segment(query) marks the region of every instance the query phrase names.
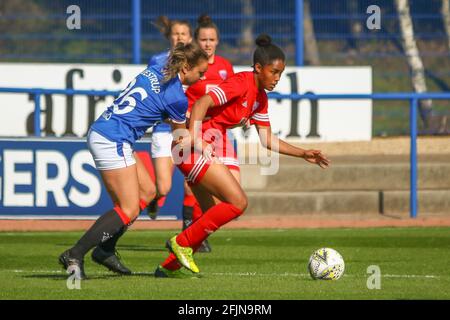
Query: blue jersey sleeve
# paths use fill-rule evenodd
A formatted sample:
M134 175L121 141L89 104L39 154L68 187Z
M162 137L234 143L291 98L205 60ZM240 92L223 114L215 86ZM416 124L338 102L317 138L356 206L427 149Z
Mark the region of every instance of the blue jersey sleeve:
M172 104L167 105L166 107L166 111L169 119L175 123L181 124L186 122L186 114L188 106L188 102L186 98L185 100L178 101Z
M168 60L169 54L169 52L167 51L155 55L150 58L148 65L150 67L152 66L158 69L160 69L164 68Z

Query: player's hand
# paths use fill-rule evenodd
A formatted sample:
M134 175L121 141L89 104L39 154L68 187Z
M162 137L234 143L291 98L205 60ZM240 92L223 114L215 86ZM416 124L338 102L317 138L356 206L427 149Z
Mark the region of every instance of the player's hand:
M207 161L212 161L215 156L215 153L214 148L212 144L207 144L207 145L203 147L203 152L202 152L204 157L205 157Z
M251 129L251 125L250 120L247 120L243 126L242 127L242 128L244 132L244 134L249 130Z
M189 134L187 130L184 131L186 131L184 134L180 134L174 135L174 138L172 142L172 149L175 145L176 146L183 149L192 147L191 146L191 139Z
M324 169L328 167L330 163L330 161L326 156L322 154L320 150L305 150L303 157L306 161L310 163L319 165L320 167Z

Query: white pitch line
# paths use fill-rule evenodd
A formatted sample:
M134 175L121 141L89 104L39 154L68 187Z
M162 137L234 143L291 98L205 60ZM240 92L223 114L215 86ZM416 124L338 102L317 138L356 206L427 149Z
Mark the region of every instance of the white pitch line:
M397 275L385 274L387 275L382 275L382 277L391 278L429 278L438 279L439 277L440 276L430 275Z
M230 276L253 277L301 277L301 278L305 277L309 278L311 276L307 273L268 273L246 272L234 273L228 272L230 273L206 273L207 275L218 276ZM405 275L385 274L381 274L381 277L388 278L411 278L438 279L441 277L434 275ZM67 273L63 270L21 270L17 269L15 270L4 270L1 272L26 273L45 273L63 274ZM143 271L132 272L135 275L142 275L144 276L149 275L153 275L153 272ZM359 277L363 277L365 276L353 275L349 275L345 274L342 276L347 278ZM104 275L106 272L89 272L89 274L98 275Z
M253 272L248 272L246 273L210 273L211 275L224 276L248 276L252 277L256 276L265 277L272 277L276 276L281 277L310 277L310 275L306 273L277 273L265 274ZM438 279L440 276L430 275L399 275L387 274L385 275L381 274L381 277L390 278L419 278L434 279ZM361 277L357 275L350 275L344 274L343 277Z
M252 277L256 276L265 277L265 276L270 277L278 276L287 277L310 277L310 275L305 273L306 274L300 273L274 273L270 274L251 272L245 272L241 273L210 273L211 275L218 276L248 276Z
M17 270L3 270L2 272L24 273L29 273L48 274L66 274L67 272L63 270L19 270L15 269ZM154 273L152 272L133 272L133 275L152 275L153 277ZM90 275L104 275L109 273L96 271L97 272L89 272Z
M4 270L3 272L7 271L5 272L11 271L15 273L65 273L65 271L61 270L19 270L15 269L17 270Z

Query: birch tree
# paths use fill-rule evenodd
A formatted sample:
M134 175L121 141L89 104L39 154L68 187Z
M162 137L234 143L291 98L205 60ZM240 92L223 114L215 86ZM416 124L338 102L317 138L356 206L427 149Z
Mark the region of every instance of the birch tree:
M247 51L253 47L254 41L254 30L253 32L254 26L254 8L251 0L241 0L241 10L243 16L242 23L243 24L242 28L240 41L240 45L243 49Z
M348 44L350 48L351 49L358 50L358 46L361 35L363 29L363 25L360 19L359 18L355 18L355 16L357 17L360 13L360 8L359 1L357 0L349 0L351 1L347 1L347 4L349 12L351 16L351 17L348 21L348 27L352 37L348 39Z
M398 12L403 50L405 53L407 58L407 62L411 71L411 78L412 86L415 92L420 93L427 92L427 87L425 77L424 65L420 56L414 34L413 25L410 13L410 8L408 0L395 0L395 5ZM422 120L426 129L429 129L430 125L430 118L432 110L432 100L421 100L419 106Z
M450 50L450 0L442 0L442 3L441 12L443 20L444 28L446 32L447 36L447 41L449 52Z
M304 0L304 29L305 51L305 59L309 65L320 65L320 60L318 47L314 29L310 6L310 0Z

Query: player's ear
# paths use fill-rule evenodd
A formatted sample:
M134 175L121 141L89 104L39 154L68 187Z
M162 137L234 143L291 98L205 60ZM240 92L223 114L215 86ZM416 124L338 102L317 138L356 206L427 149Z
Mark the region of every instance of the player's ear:
M263 69L263 67L260 63L256 63L254 66L254 69L257 74L261 73Z
M183 74L185 74L191 69L188 63L185 63L182 68L181 71L182 69Z

